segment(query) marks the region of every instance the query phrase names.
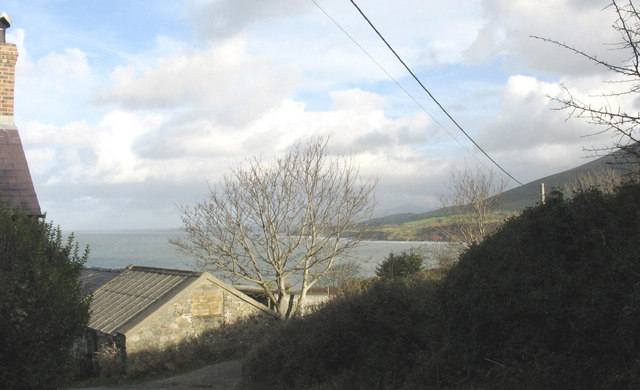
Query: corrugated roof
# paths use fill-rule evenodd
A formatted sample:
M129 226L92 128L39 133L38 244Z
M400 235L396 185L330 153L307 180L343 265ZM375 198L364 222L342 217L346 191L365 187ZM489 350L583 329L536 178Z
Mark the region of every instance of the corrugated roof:
M109 334L117 333L138 315L164 298L168 298L176 294L185 286L200 277L202 273L190 271L134 266L129 266L121 273L94 292L91 308L91 317L88 327Z
M123 269L112 269L96 267L91 267L89 268L83 268L81 272L80 279L82 286L84 294L90 294L92 293L115 277L123 271Z

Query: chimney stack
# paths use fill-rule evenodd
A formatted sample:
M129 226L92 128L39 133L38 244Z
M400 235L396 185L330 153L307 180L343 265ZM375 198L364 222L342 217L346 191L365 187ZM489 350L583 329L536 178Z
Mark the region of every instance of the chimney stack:
M17 128L14 121L14 98L15 68L18 56L16 44L6 43L5 32L12 22L4 11L0 16L0 204L14 207L22 207L27 214L38 217L42 215L31 177L28 165Z
M4 11L0 16L0 43L5 43L6 39L5 30L10 27L11 23L11 21L7 14Z
M15 66L17 61L18 55L16 44L6 43L5 36L5 30L10 26L11 22L7 14L3 12L0 16L0 126L7 129L7 126L15 128L14 119L14 95L15 73Z

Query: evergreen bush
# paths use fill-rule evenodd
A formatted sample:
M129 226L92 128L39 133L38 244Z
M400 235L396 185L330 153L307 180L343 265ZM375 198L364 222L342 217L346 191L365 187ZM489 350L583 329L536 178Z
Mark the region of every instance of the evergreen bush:
M73 342L84 332L89 316L89 298L83 297L79 276L87 257L87 251L81 256L77 244L73 244L73 237L63 240L60 229L42 220L25 215L23 211L4 208L0 208L0 380L3 388L12 389L58 389L71 371Z
M407 250L400 253L401 254L389 253L384 259L376 268L376 275L381 278L391 279L406 278L421 271L423 262L423 256L415 250Z
M427 388L450 389L640 389L640 184L624 184L610 194L590 190L578 193L568 201L559 192L550 196L545 204L530 208L510 220L481 243L470 247L440 281L431 279L381 280L359 285L311 315L285 324L252 353L245 364L244 379L248 389L366 389L412 389Z
M260 346L254 349L246 361L243 369L246 389L298 389L321 388L360 389L400 388L413 368L413 363L421 352L439 343L438 316L435 282L416 278L401 280L381 280L362 284L350 292L343 292L340 297L325 304L323 308L302 318L287 321Z
M498 232L465 253L446 278L441 289L443 314L448 358L456 362L456 372L463 372L474 385L486 381L494 388L608 388L640 388L640 334L637 327L640 322L640 184L627 184L608 195L594 189L579 193L567 202L559 192L550 197L545 204L525 210L519 217L510 219Z

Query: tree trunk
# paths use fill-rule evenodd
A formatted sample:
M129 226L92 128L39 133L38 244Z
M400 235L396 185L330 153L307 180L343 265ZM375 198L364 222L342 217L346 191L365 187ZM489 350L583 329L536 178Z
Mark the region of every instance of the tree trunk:
M301 316L305 315L306 308L306 304L307 288L303 288L298 299L296 310L296 314L297 316Z
M280 295L279 293L277 308L277 312L281 319L286 319L287 309L287 304L286 295L285 293L281 293Z

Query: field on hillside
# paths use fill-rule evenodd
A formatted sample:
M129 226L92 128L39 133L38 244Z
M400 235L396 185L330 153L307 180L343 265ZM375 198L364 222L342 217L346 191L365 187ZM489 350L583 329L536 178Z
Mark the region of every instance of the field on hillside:
M366 239L404 241L447 241L447 233L453 229L451 216L440 216L438 217L431 217L418 220L401 223L393 223L370 225L365 234ZM501 211L490 214L490 230L495 229L503 221L516 213L510 212Z

